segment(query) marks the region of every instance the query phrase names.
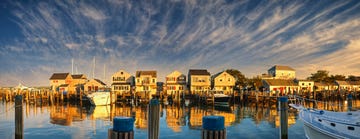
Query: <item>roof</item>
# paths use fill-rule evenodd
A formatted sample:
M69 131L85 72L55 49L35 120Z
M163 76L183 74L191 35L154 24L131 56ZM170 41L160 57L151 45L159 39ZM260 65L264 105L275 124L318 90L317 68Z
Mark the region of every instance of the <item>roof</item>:
M189 75L209 75L210 77L210 73L205 69L190 69L189 71Z
M335 80L336 84L341 85L351 85L347 82L345 81L341 81L337 80L336 81Z
M220 72L212 76L213 79L218 77L220 75L224 73L225 73L233 77L232 75L225 71L221 71L223 72Z
M50 80L57 80L62 79L66 79L66 77L70 74L68 73L54 73L50 78Z
M268 85L273 86L299 86L292 80L276 79L264 79L264 81L266 81Z
M347 80L348 84L353 85L360 85L360 81L348 81Z
M112 83L112 85L130 85L130 83Z
M58 87L68 87L68 84L62 84Z
M278 70L287 70L296 71L294 69L288 66L276 65L269 69L269 70L273 69Z
M321 82L314 82L314 86L329 86L329 84Z
M73 79L82 79L83 75L84 74L73 74L75 75L71 75Z
M136 77L144 76L149 75L151 75L153 77L157 77L157 72L155 71L136 71Z
M94 79L94 80L103 85L107 85L105 83L98 79Z

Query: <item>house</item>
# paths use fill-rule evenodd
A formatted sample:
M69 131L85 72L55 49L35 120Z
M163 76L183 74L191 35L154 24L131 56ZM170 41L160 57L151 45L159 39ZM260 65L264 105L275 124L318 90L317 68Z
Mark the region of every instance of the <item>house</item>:
M360 81L347 81L351 86L351 91L359 91L360 89Z
M112 75L112 79L111 90L117 94L119 94L121 95L125 93L129 94L132 90L132 88L134 85L134 76L131 75L127 72L123 70L119 70L119 71L115 73Z
M314 85L315 91L332 91L337 90L338 86L334 83L317 82L314 82Z
M84 91L87 92L92 92L97 91L103 89L107 88L106 87L106 84L100 80L98 79L92 79L90 80L84 84Z
M136 71L135 79L136 91L136 92L141 94L139 95L143 98L151 98L151 96L156 94L157 86L157 72L155 71Z
M306 80L299 80L295 79L294 81L297 83L300 89L300 91L305 92L313 92L314 90L314 81Z
M185 75L178 71L173 71L173 72L167 75L166 78L165 85L166 83L166 95L174 95L176 96L180 94L178 93L182 93L185 92L186 88L186 75Z
M352 85L346 81L344 81L336 80L335 83L338 87L338 90L341 91L350 91L352 86Z
M230 74L225 71L218 73L212 76L211 79L212 86L212 90L219 91L225 92L223 93L225 94L232 94L234 86L235 86L235 81L236 81L234 77Z
M72 80L72 76L68 73L55 73L49 78L50 82L51 90L54 92L62 92L66 90L64 90L65 88L68 92L68 90L67 86L71 84L73 79ZM61 89L58 87L62 86Z
M210 74L207 70L203 69L190 69L188 75L188 83L189 89L192 94L202 94L209 91L210 89L210 84L211 86L210 79Z
M73 74L75 75L71 75L73 80L72 81L71 87L70 87L71 89L69 90L73 91L77 91L84 90L84 86L83 88L84 85L87 81L87 77L83 74Z
M273 93L289 94L289 93L291 94L298 91L299 90L299 86L293 80L275 79L263 79L262 82L265 89L265 90L270 91L268 92L275 94Z
M276 66L274 66L268 70L268 75L269 75L274 79L295 79L296 75L295 77L295 70L292 68L288 66L274 65Z

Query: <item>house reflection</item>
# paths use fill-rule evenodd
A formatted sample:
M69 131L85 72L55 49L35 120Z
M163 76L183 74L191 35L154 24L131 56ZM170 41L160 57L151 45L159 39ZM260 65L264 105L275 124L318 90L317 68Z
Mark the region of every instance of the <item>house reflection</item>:
M175 132L181 132L181 127L186 125L186 114L185 109L178 106L165 106L166 116L166 120L167 126L173 130Z
M61 125L68 126L72 124L72 122L81 121L85 119L86 118L86 114L83 113L82 109L76 106L70 106L72 105L63 106L57 105L55 106L51 106L50 109L50 123L55 124Z

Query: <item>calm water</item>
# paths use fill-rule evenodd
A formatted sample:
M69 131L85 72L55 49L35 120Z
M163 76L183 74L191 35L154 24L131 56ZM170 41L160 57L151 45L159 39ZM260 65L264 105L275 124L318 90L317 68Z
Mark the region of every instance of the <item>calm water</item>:
M112 123L111 119L115 116L130 116L135 118L134 132L137 139L147 138L147 106L137 106L135 107L116 105L112 107L108 106L86 107L80 108L79 106L67 104L54 106L35 104L24 104L23 111L24 117L24 138L33 139L46 139L50 137L63 138L107 138L107 130L112 127ZM200 138L201 128L201 120L204 115L221 115L225 117L225 123L227 130L228 139L249 138L279 138L279 127L280 123L278 113L275 104L269 107L260 105L256 107L255 104L245 106L235 105L228 107L209 107L205 108L198 106L189 106L191 107L162 105L161 107L160 128L160 138L186 139ZM15 111L13 102L4 103L0 101L0 138L5 139L10 139L14 138L15 129L14 115ZM296 111L289 111L289 128L288 130L289 138L296 138L298 139L305 138L302 123L298 118ZM327 109L327 105L320 105L319 108L323 107Z

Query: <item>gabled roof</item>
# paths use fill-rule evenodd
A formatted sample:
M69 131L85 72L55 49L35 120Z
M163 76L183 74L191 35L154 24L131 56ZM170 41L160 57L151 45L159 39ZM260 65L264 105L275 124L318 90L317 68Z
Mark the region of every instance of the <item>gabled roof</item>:
M345 81L341 81L337 80L336 81L335 80L336 84L341 85L351 85L347 82Z
M62 78L62 80L66 79L66 77L70 74L68 73L54 73L50 78L49 80L61 80Z
M189 71L189 75L209 75L210 77L210 73L205 69L190 69Z
M273 86L299 86L292 80L276 79L264 79L264 80L268 85Z
M93 79L102 85L107 85L105 83L98 79Z
M348 84L353 85L360 85L360 81L348 81L347 80Z
M62 84L58 87L68 87L69 84Z
M112 83L112 85L130 85L130 83Z
M82 79L84 75L82 74L73 74L75 75L71 75L73 79ZM84 78L85 78L85 77L84 76Z
M155 71L136 71L136 77L144 76L149 75L152 77L155 77L156 79L157 75L157 72Z
M278 70L285 70L296 71L294 69L288 66L276 65L269 69L269 70L273 69Z
M232 75L225 71L221 71L223 72L220 72L212 76L213 80L214 79L223 74L224 73L225 73L233 77ZM235 77L234 76L234 78L235 78Z

